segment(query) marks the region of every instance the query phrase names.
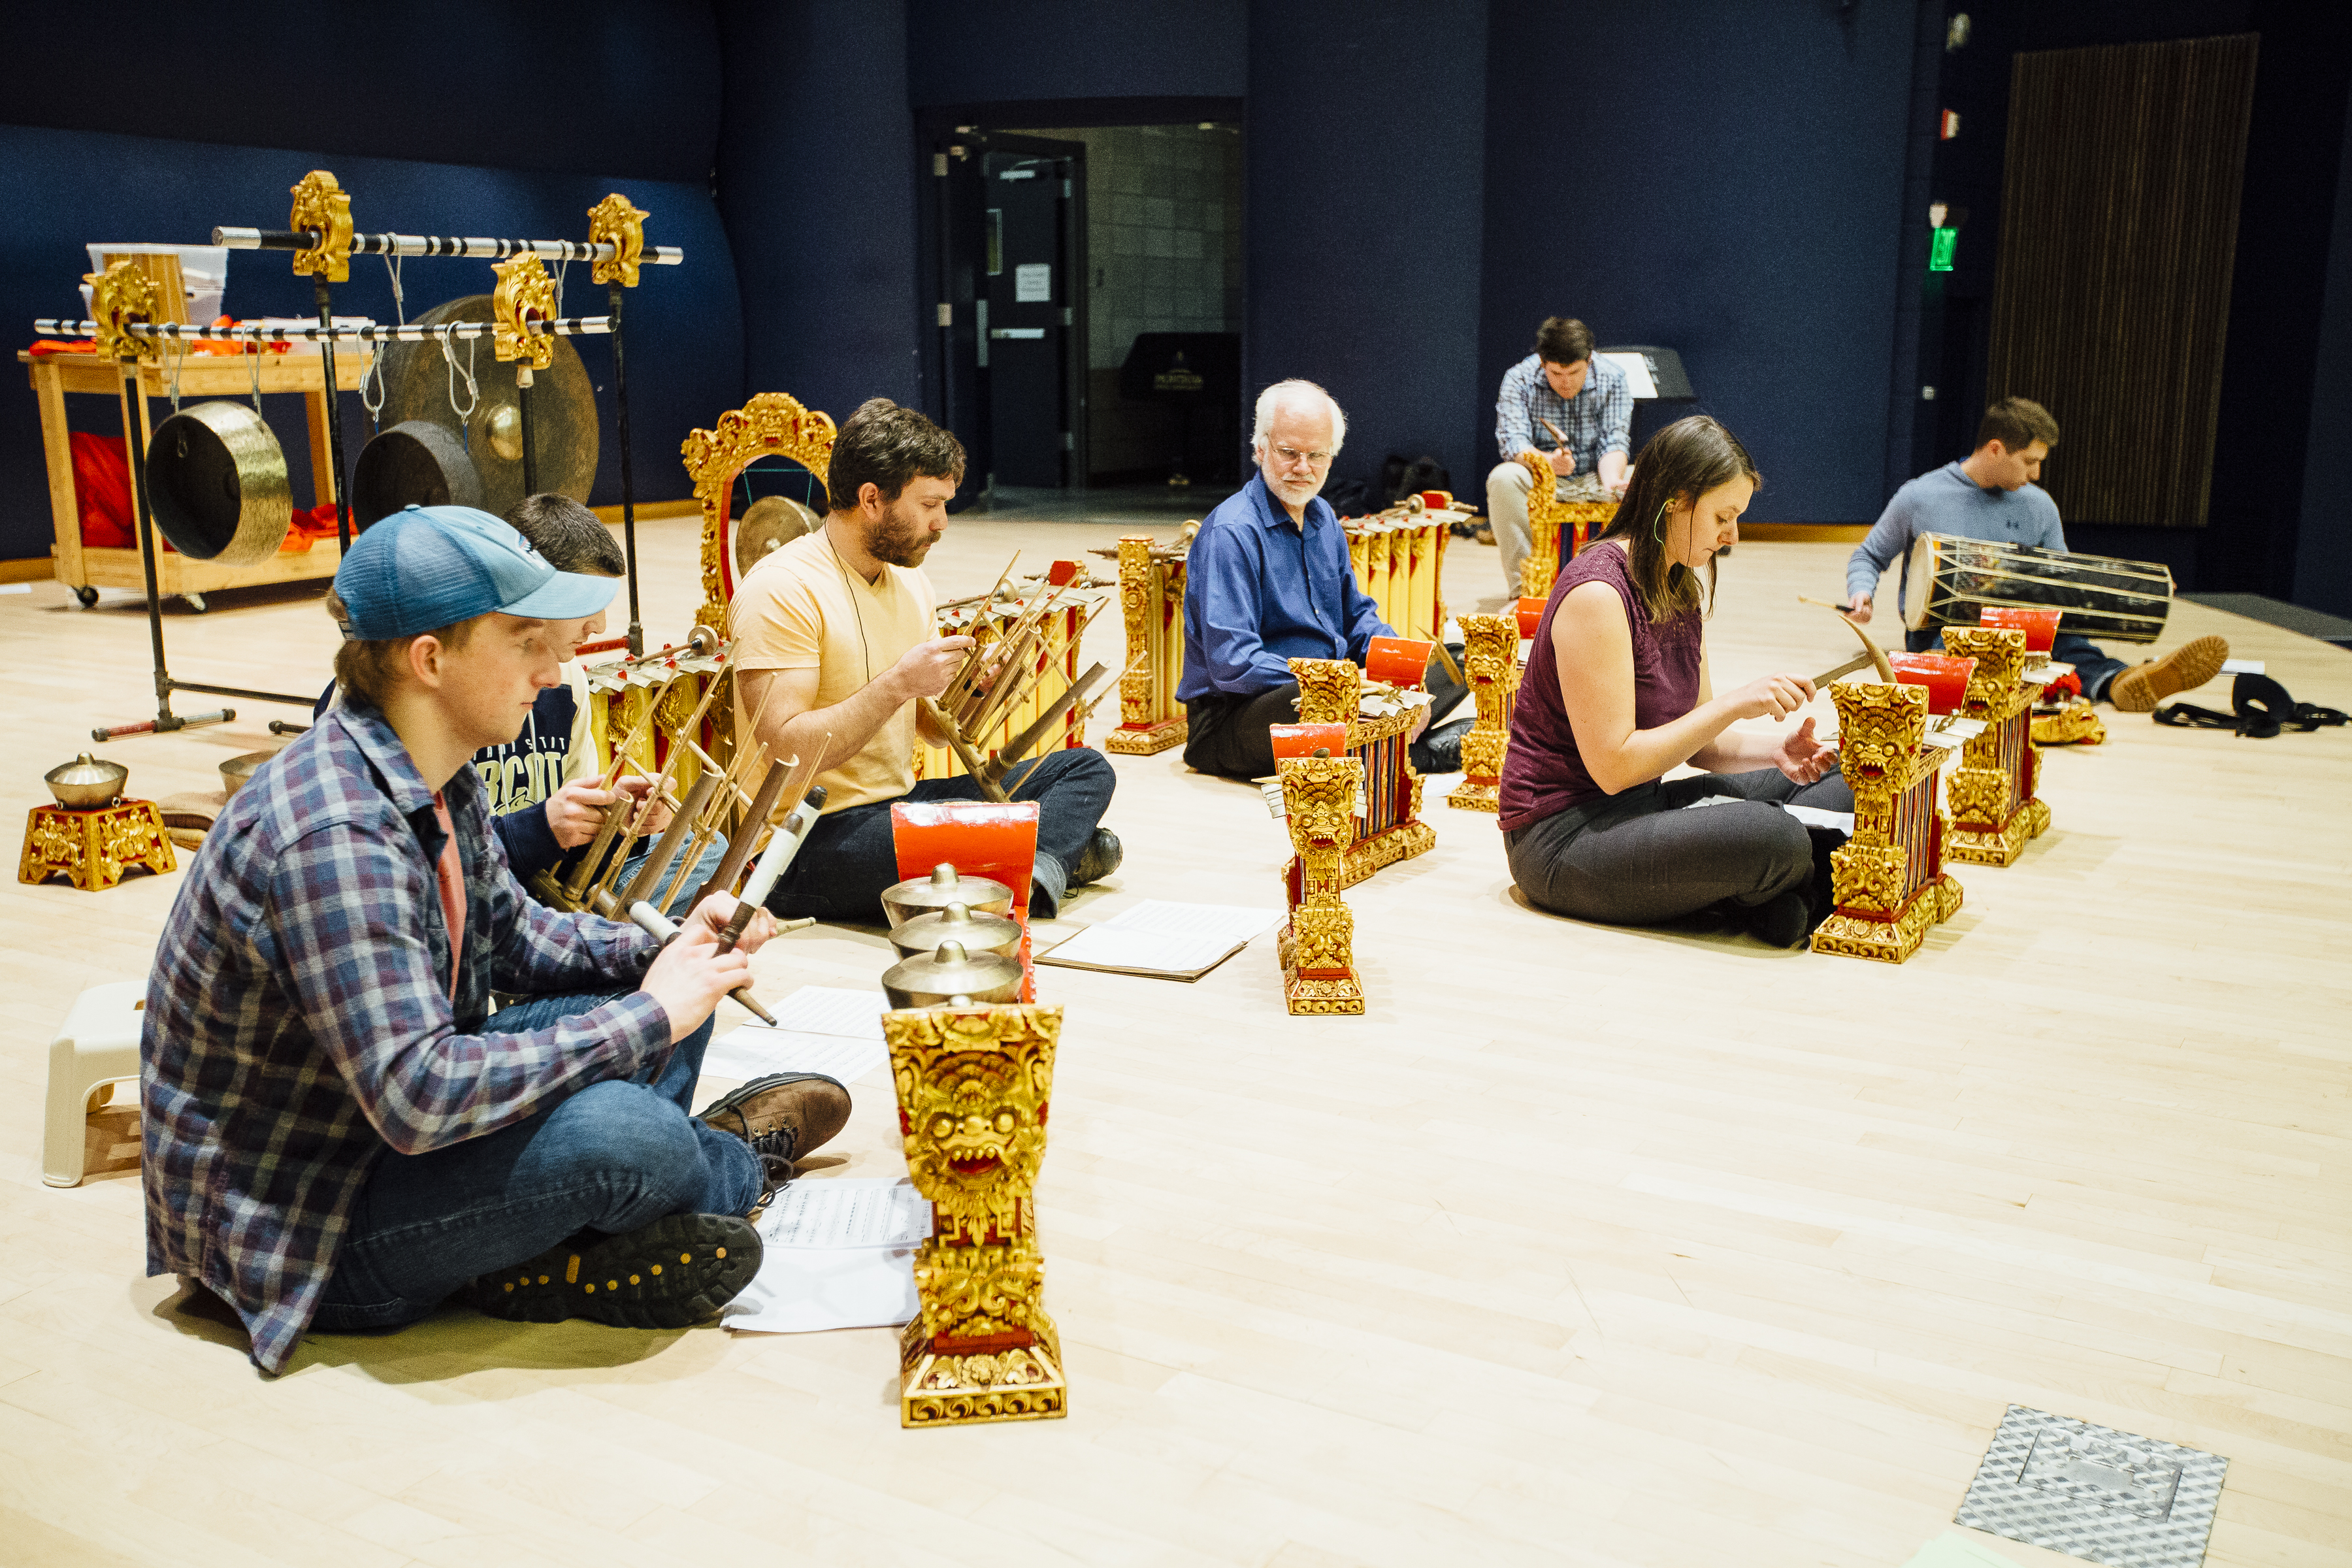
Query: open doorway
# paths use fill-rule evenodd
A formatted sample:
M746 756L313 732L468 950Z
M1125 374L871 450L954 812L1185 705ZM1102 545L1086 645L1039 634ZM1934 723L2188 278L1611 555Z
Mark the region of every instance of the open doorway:
M1242 136L1237 122L1210 120L1170 123L1000 130L967 121L929 135L940 296L936 360L940 415L973 458L961 505L997 489L1173 488L1234 483L1241 467Z
M1242 140L1237 123L1202 122L1059 129L1053 135L1086 145L1087 191L1087 484L1097 488L1169 484L1172 479L1229 484L1238 473L1239 341L1242 317Z

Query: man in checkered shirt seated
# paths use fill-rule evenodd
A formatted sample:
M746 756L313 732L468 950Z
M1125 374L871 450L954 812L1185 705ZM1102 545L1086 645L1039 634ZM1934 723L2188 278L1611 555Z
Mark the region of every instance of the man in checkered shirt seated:
M1579 320L1552 316L1538 330L1535 352L1506 372L1498 396L1496 434L1501 460L1486 479L1487 510L1501 555L1507 595L1518 596L1522 564L1530 551L1528 504L1531 478L1519 454L1531 451L1549 466L1558 484L1580 475L1593 479L1613 497L1622 497L1627 482L1633 398L1624 374L1595 355L1593 333Z
M407 509L372 526L341 563L330 605L346 631L335 665L344 700L251 776L207 834L173 905L148 991L142 1043L142 1172L151 1275L170 1272L235 1310L265 1372L286 1371L304 1333L394 1330L457 1298L501 1319L677 1328L712 1315L751 1279L762 1249L748 1215L847 1119L847 1090L815 1074L772 1074L688 1114L717 1004L751 977L747 959L774 930L762 910L730 954L716 949L736 900L714 891L667 948L635 926L541 907L512 877L473 754L516 739L540 693L561 681L556 652L610 602L615 579L557 572L508 523L467 507ZM526 999L490 1012L492 990Z

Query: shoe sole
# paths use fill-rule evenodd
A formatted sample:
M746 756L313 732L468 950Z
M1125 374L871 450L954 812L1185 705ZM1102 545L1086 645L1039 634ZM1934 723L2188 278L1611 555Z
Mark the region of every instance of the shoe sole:
M682 1329L711 1319L750 1283L760 1267L763 1246L750 1222L731 1216L697 1214L668 1216L639 1229L582 1247L558 1247L521 1265L475 1281L471 1301L484 1314L510 1321L550 1323L577 1318L624 1329Z
M2175 651L2141 667L2116 675L2109 686L2109 703L2121 712L2151 712L2164 698L2201 686L2215 678L2229 657L2228 642L2221 637L2210 635L2196 638Z

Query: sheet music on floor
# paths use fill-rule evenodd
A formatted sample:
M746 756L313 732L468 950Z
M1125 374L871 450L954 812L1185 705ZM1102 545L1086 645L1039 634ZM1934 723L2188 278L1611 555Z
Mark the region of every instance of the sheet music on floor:
M1157 900L1141 902L1110 920L1092 925L1037 957L1036 963L1113 973L1194 982L1282 920L1281 910L1263 908L1181 903Z
M750 1285L722 1310L723 1327L744 1331L803 1332L845 1328L898 1326L913 1319L919 1307L912 1273L915 1243L930 1226L929 1209L903 1177L894 1178L837 1178L795 1182L757 1223L764 1246L761 1266ZM810 1245L797 1238L845 1237L864 1238L859 1245Z
M746 1079L774 1072L798 1071L821 1073L847 1085L887 1065L887 1049L882 1041L880 1016L888 1005L882 992L805 985L772 1007L779 1027L748 1023L714 1040L708 1048L701 1070L714 1077Z
M911 1248L932 1231L932 1208L906 1178L835 1178L793 1181L771 1204L756 1226L766 1247L831 1248L892 1247Z

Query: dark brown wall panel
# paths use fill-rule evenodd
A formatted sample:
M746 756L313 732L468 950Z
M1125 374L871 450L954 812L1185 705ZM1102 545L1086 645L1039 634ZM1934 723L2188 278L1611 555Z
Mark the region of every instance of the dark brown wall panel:
M1989 376L1990 396L2024 395L2043 403L2059 421L2064 437L2042 479L2068 521L2201 528L2206 521L2258 35L2022 54L2014 58Z

